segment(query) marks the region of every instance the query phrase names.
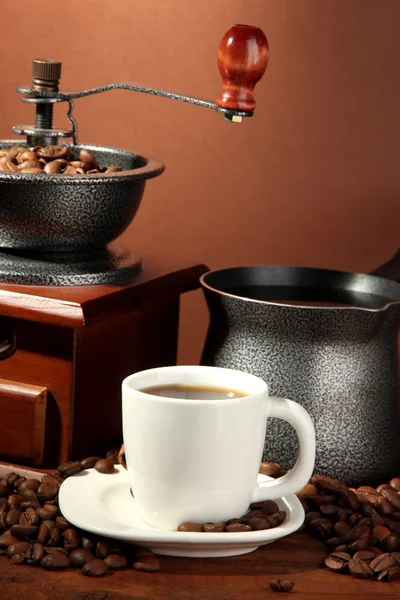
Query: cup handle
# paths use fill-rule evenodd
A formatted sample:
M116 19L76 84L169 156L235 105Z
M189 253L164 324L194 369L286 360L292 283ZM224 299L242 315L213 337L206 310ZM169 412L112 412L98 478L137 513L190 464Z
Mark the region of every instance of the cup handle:
M287 399L275 397L269 397L270 409L268 417L273 417L285 420L293 426L298 436L299 444L299 454L295 465L283 476L272 481L266 481L257 483L252 495L251 502L258 502L266 500L279 498L296 492L302 488L309 480L313 472L315 460L315 430L311 419L307 411L297 403Z

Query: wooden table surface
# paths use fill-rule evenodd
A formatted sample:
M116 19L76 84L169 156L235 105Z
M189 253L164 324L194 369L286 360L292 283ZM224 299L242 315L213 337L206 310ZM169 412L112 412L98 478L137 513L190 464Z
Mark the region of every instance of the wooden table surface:
M93 579L82 576L78 569L61 572L49 572L37 567L10 565L6 557L0 557L0 600L115 600L264 600L268 598L302 600L374 600L382 598L400 599L400 580L390 583L354 579L349 575L333 573L322 565L326 554L323 545L305 533L296 533L286 538L246 555L230 558L206 559L191 559L167 557L160 557L161 568L159 573L136 572L131 569L118 572L110 572L103 578ZM269 582L276 577L295 581L294 589L289 593L276 593L270 589Z

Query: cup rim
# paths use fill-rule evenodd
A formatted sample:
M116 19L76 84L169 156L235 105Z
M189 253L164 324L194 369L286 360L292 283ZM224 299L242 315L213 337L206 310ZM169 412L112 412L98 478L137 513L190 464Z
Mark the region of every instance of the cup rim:
M143 370L128 376L122 381L122 393L134 393L139 395L143 400L150 401L154 403L165 403L182 405L187 406L191 405L204 406L215 404L219 405L236 404L244 400L248 401L263 395L269 396L268 385L262 378L244 371L219 367L200 365L177 365L173 366L161 367ZM141 378L141 376L155 374L185 373L194 372L206 374L207 370L210 373L223 372L226 376L226 384L220 384L221 386L231 387L250 394L242 397L221 399L189 399L175 398L153 395L142 391L136 387L132 387L131 382ZM230 383L229 377L236 379L243 377L253 384L255 391L248 392L244 385L240 386ZM210 383L211 387L218 387L218 383ZM163 385L161 381L155 383L152 385ZM176 381L176 384L182 385L183 381ZM167 381L165 385L171 385L172 381Z

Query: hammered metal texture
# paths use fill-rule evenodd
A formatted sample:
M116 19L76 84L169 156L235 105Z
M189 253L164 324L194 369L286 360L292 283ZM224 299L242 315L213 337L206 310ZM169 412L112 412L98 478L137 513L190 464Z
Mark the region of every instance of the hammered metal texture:
M54 253L25 255L14 251L0 252L0 283L11 284L49 286L105 285L126 283L141 272L141 259L126 250L112 247L101 251L80 253Z
M239 298L203 288L210 311L211 319L201 364L232 368L249 372L262 378L268 383L270 395L292 399L299 403L309 412L316 429L317 444L315 472L342 479L349 485L357 485L386 480L396 474L400 459L399 447L400 435L398 416L398 329L400 317L400 305L395 303L379 310L348 309L287 306ZM298 452L297 436L291 426L279 419L269 419L263 459L279 462L286 468L293 466Z
M128 227L138 210L143 194L146 180L155 177L163 172L164 166L160 161L123 150L86 145L71 146L77 158L80 149L84 148L92 152L101 165L120 165L124 172L86 176L75 176L36 174L0 173L0 248L42 251L87 250L103 247L115 239ZM18 140L0 140L0 148L7 148L19 144Z

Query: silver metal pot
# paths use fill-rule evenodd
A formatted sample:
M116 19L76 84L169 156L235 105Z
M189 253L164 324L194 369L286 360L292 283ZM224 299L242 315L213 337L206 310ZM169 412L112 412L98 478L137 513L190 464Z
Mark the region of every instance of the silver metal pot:
M274 396L286 397L297 401L310 413L316 428L317 441L316 472L341 479L351 486L386 480L396 474L400 461L400 429L398 417L398 332L400 320L400 284L377 276L299 267L256 266L224 269L203 274L201 281L211 316L209 329L201 363L240 369L264 378ZM279 462L288 468L293 465L297 452L297 440L293 430L284 422L271 419L263 459Z

